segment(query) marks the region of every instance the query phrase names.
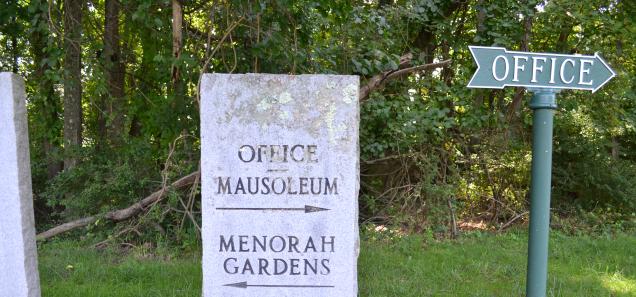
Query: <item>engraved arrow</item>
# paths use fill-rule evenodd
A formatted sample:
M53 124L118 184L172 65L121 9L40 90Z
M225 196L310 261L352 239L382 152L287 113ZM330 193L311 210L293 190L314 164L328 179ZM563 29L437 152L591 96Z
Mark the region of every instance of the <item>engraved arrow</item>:
M225 286L230 287L241 288L245 289L249 287L256 287L277 288L335 288L335 286L323 285L250 285L245 281L241 282L222 285Z
M331 209L319 207L307 205L303 206L305 207L297 208L238 208L220 207L215 209L220 210L238 210L259 211L269 210L272 211L302 211L306 213L310 213L330 210Z

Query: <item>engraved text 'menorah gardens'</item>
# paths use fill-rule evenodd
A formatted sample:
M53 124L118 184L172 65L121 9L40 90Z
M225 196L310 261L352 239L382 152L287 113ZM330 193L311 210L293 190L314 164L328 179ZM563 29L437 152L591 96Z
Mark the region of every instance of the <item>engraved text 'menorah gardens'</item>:
M326 253L335 253L335 236L320 236L316 238L309 236L305 238L292 235L259 236L253 235L231 235L227 236L219 235L219 253L232 253L234 256L227 257L223 262L223 269L227 274L256 275L329 275L331 271L330 258L320 255ZM240 253L270 253L287 255L282 257L261 257L255 258L243 255Z

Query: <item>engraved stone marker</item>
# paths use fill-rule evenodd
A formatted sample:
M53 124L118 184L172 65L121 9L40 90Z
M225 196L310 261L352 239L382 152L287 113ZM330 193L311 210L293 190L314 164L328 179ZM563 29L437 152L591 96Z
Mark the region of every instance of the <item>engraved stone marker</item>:
M203 239L203 297L273 297L324 296L357 297L357 259L359 248L358 225L359 154L358 145L358 96L359 80L357 76L317 75L302 75L298 76L258 74L233 75L223 74L206 74L202 81L201 122Z
M33 204L32 199L31 177L27 120L25 102L24 84L21 78L11 73L0 73L0 297L39 297L40 293L35 236Z

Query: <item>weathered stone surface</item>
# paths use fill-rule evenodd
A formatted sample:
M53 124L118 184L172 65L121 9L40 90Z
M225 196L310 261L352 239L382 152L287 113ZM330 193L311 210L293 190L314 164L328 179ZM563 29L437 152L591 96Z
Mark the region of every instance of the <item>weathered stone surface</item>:
M40 292L35 235L31 180L28 133L24 86L22 79L11 73L0 73L0 220L0 297L40 297Z
M359 80L357 76L305 75L301 76L248 74L243 75L207 74L202 80L201 123L203 238L203 297L271 297L326 296L357 297L357 258L359 250L358 217L359 165L358 131L359 121L358 98Z

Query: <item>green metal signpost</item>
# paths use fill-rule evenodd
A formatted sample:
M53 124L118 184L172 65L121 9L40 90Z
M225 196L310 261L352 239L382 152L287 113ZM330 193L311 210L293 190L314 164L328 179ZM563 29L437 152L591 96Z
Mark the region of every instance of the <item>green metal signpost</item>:
M528 248L528 266L526 290L526 297L545 297L547 286L548 248L550 209L553 121L557 106L556 95L560 89L575 89L596 91L616 75L615 73L597 53L593 56L536 53L509 51L504 48L494 47L470 46L470 50L478 66L476 71L468 85L471 88L492 88L501 89L507 86L525 87L534 94L529 105L534 112L533 123L533 140L532 151L530 224Z

